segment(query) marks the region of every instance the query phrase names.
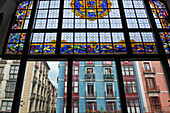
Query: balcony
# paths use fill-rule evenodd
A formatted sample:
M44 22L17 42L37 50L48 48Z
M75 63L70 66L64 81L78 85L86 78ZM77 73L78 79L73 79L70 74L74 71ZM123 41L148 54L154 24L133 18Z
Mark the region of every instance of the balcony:
M39 64L40 63L36 62L35 67L37 70L39 68Z
M42 88L44 88L44 82L42 85Z
M97 96L97 92L95 91L90 94L86 91L86 98L93 99L91 98L96 98Z
M159 93L160 91L160 89L158 85L154 86L156 87L150 87L146 86L147 90L147 93Z
M107 81L113 81L114 79L114 75L112 74L104 74L104 80Z
M46 76L46 72L44 70L43 75L44 76Z
M36 101L39 101L40 99L40 95L37 95Z
M108 94L106 90L105 92L105 98L116 98L116 92L114 90L112 93Z
M153 68L149 70L147 70L143 68L143 74L156 74L156 70L155 67L151 67Z
M38 86L41 86L41 81L39 80Z
M42 67L41 69L40 67L40 73L44 72L43 71Z
M30 99L30 100L34 100L36 95L35 93L32 93Z
M94 81L95 79L95 74L85 74L85 77L86 81Z
M40 100L43 101L44 98L43 97L42 95Z
M34 84L38 83L37 82L37 77L34 76L33 81Z
M3 79L4 74L0 73L0 83Z

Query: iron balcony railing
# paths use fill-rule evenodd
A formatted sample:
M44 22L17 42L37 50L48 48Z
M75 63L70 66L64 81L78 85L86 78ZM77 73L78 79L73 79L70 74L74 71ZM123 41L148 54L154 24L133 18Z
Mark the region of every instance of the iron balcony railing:
M43 75L44 76L46 76L46 72L44 70Z
M35 93L31 93L31 95L30 100L34 100L36 95Z
M116 91L113 91L109 93L106 91L105 92L105 97L108 98L115 98L116 96Z
M37 95L36 101L39 101L40 99L40 95Z
M149 93L159 93L160 91L160 89L158 85L153 86L155 87L150 87L146 86L148 94Z
M114 75L112 74L104 74L104 79L114 79Z
M37 70L39 68L39 64L40 63L36 62L35 67Z
M43 71L42 67L41 69L40 67L40 73L44 72Z
M33 81L34 84L38 83L37 82L37 77L34 76Z
M144 69L143 67L143 74L156 74L156 70L155 67L151 67L153 68L149 70L148 69Z
M96 98L97 97L97 93L98 92L94 91L90 93L87 91L86 92L86 98Z
M95 74L85 74L85 78L86 80L95 79Z

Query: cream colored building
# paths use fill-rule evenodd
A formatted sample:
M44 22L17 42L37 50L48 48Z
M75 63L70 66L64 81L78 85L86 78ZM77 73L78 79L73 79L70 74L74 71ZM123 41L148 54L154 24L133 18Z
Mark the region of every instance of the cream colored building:
M53 113L54 110L55 112L56 104L53 103L56 103L56 91L55 86L53 86L51 82L48 78L48 72L50 69L47 63L45 62L34 62L29 61L28 63L27 61L27 66L24 80L24 84L22 94L21 100L20 113ZM10 60L4 61L0 59L0 112L10 112L12 104L15 88L16 83L18 74L19 66L20 63L19 60Z

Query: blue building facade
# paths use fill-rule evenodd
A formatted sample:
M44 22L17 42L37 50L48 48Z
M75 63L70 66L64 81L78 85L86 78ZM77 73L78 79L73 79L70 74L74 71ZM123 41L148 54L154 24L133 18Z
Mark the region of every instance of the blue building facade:
M115 62L111 61L80 61L78 62L73 62L73 88L72 86L73 94L73 100L72 107L73 113L88 113L100 111L104 111L108 113L114 113L117 111L121 111L119 100L119 91L118 87L116 71ZM58 87L57 106L57 113L66 113L66 106L67 84L67 62L60 62L59 71ZM133 66L136 64L129 63L131 64L126 64L125 67L126 69L126 65L132 66L133 75L129 77L135 76L134 77L134 81L135 85L131 84L131 89L136 90L135 93L128 91L130 88L124 88L127 89L126 96L127 100L131 103L134 99L134 103L138 101L138 106L135 108L127 103L129 113L131 112L136 113L140 113L144 111L140 109L142 99L139 99L138 93L140 93L140 88L140 84L136 84L136 78L137 74L135 69ZM127 72L126 73L124 77L124 84L129 83L128 80L128 76L126 76ZM133 98L133 94L134 96L136 98ZM124 73L123 71L122 69L122 73Z

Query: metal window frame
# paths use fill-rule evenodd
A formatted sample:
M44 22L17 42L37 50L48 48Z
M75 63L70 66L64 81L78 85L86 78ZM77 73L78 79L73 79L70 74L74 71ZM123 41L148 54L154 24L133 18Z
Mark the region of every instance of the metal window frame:
M0 55L3 59L12 59L21 60L20 65L15 92L14 97L12 108L12 113L17 113L19 112L19 108L24 78L27 62L32 60L39 61L37 60L43 61L47 60L54 61L68 61L68 76L67 83L69 87L67 89L67 113L71 113L72 90L72 73L73 61L115 61L118 81L119 90L121 107L123 113L127 113L126 98L125 96L123 80L121 68L121 61L134 61L132 60L141 61L143 60L148 61L161 61L162 66L164 71L168 86L169 86L170 86L170 71L168 60L170 58L170 54L165 54L161 39L159 37L159 32L170 32L170 29L157 29L157 27L149 5L148 0L143 0L145 4L149 19L150 19L150 23L152 27L151 29L128 29L127 26L122 0L118 0L118 2L122 23L123 28L121 29L110 29L109 28L109 32L113 31L116 32L122 32L129 38L125 38L126 41L125 41L127 49L127 54L123 54L105 55L101 54L97 55L78 55L72 54L74 55L68 55L60 54L61 34L63 32L103 32L108 31L107 29L62 29L63 13L63 9L62 11L64 4L64 0L60 0L60 6L58 22L58 29L32 29L36 11L37 3L38 5L38 0L34 0L34 2L28 27L28 29L13 30L11 29L13 21L14 20L17 9L19 2L16 6L16 8L13 15L12 16L12 20L9 27L7 34L6 40L3 48L2 55ZM32 32L57 32L56 53L58 54L50 55L28 55L30 37ZM129 34L129 32L151 32L155 35L156 45L158 52L158 54L132 54L132 49ZM23 54L21 55L6 55L5 53L6 47L8 40L9 35L11 32L16 33L27 33L24 45ZM166 8L167 8L168 8L166 2L165 4ZM167 9L167 10L170 15L170 11ZM170 92L170 87L168 87L168 88Z

